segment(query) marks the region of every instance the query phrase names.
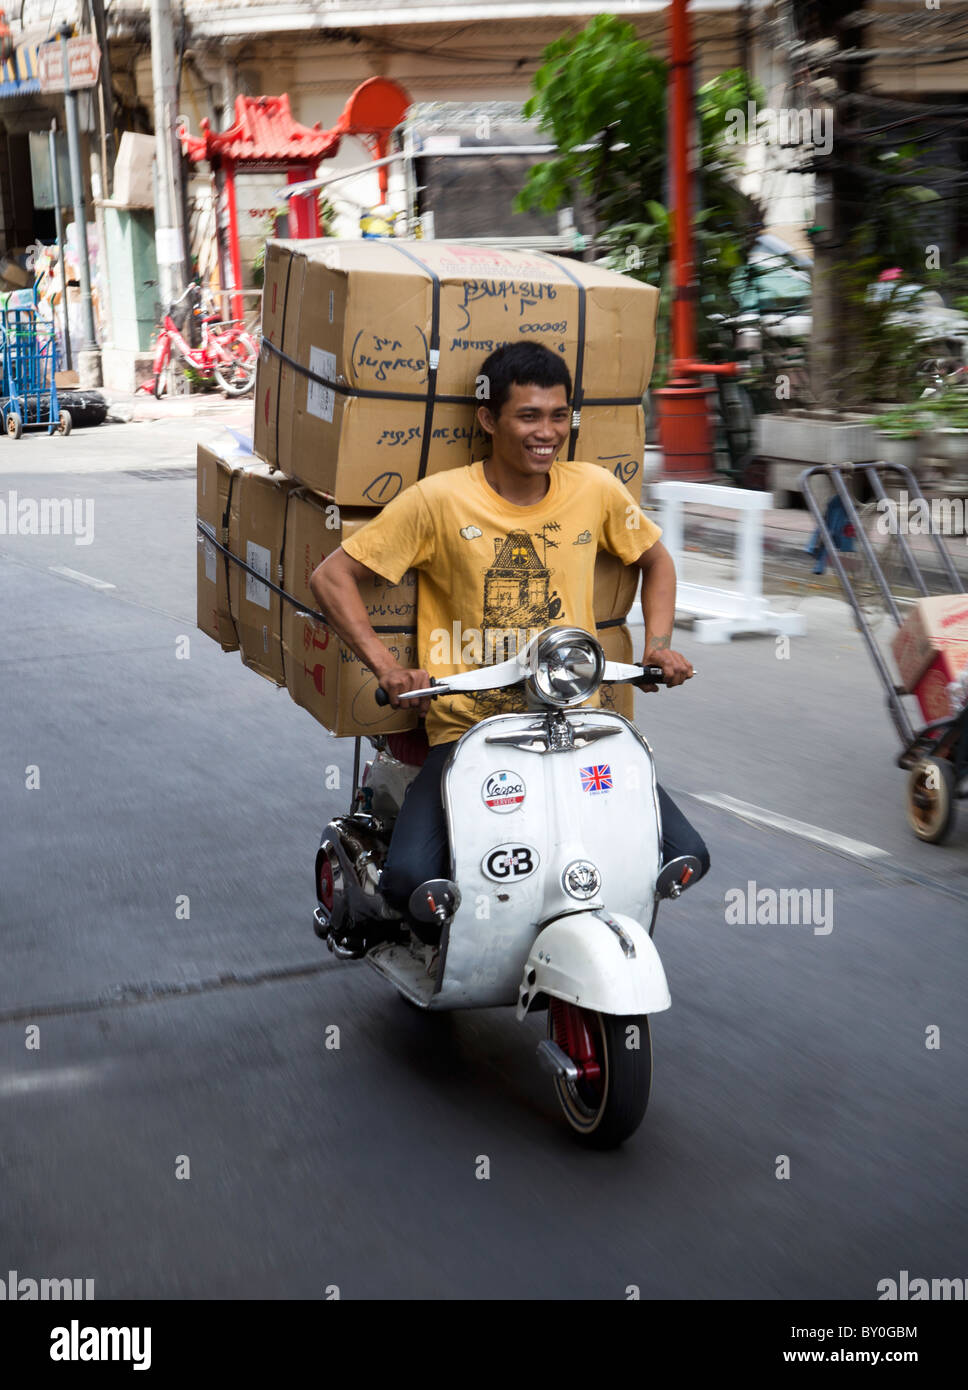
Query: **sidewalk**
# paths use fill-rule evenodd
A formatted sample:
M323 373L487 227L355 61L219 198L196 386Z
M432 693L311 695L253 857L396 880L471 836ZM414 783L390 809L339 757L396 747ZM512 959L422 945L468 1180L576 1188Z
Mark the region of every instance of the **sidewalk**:
M141 392L133 394L102 388L96 388L109 404L107 423L149 422L174 419L203 418L252 431L254 405L251 395L235 399L227 398L216 392L201 392L183 395L165 396L159 401L151 393Z

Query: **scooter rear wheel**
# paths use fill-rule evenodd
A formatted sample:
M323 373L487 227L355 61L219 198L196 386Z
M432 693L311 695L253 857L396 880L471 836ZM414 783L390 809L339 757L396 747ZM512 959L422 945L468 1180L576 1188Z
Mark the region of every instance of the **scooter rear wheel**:
M618 1016L599 1013L551 998L548 1011L548 1034L581 1069L577 1082L556 1076L554 1083L559 1102L576 1140L588 1148L605 1149L615 1148L634 1133L644 1117L650 1095L653 1065L650 1028L648 1016Z

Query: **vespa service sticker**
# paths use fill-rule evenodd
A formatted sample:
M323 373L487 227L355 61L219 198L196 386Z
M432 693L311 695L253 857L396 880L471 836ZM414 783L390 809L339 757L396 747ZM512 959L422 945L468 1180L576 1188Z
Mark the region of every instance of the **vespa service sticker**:
M522 778L512 770L502 769L489 774L482 787L482 798L488 809L496 813L505 814L513 811L525 801L526 788Z
M482 872L491 880L497 882L505 882L524 879L534 873L540 862L537 850L530 846L506 843L487 852L481 863Z

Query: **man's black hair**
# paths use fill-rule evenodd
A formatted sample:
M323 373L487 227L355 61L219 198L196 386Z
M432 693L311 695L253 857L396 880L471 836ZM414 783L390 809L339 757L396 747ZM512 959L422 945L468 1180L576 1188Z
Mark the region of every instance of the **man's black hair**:
M556 353L540 343L518 342L504 345L492 352L480 368L478 379L484 378L488 392L482 401L496 419L509 397L512 384L552 388L559 385L563 386L569 403L572 395L572 379L564 360Z

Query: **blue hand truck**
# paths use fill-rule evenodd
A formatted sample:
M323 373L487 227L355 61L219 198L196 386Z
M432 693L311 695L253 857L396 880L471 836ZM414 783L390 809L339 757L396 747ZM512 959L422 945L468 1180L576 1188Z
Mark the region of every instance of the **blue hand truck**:
M25 429L45 428L48 434L68 435L73 421L69 411L60 409L55 376L57 365L57 347L54 327L39 315L35 302L33 307L3 307L0 311L0 347L2 351L2 380L0 384L0 409L6 434L18 440Z

